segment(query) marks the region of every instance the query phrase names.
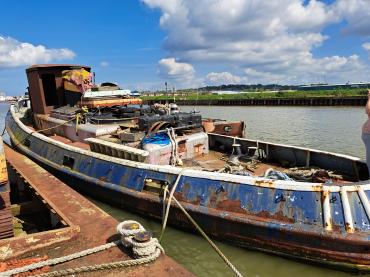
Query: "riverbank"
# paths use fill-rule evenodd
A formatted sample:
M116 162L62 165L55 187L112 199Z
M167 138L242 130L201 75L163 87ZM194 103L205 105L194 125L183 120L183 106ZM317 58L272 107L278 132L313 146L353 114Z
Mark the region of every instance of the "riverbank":
M195 100L177 100L175 101L178 105L189 106L365 106L367 101L367 96L354 96L352 97L322 97L300 98L274 98L252 99L213 99L207 100L203 99ZM145 100L145 103L150 104L159 103L163 104L167 102L174 102L172 98L167 100Z
M366 104L367 98L367 89L347 89L345 90L339 90L301 91L260 92L255 92L231 94L214 94L202 92L201 93L175 94L148 96L143 96L142 99L149 104L158 103L175 102L180 105L204 105L243 106L362 106Z

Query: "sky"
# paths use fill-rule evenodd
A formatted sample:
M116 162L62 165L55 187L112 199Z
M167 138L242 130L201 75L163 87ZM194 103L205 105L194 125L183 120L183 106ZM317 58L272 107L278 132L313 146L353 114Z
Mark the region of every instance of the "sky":
M66 0L62 2L42 0L24 1L2 0L0 22L0 90L8 95L22 95L27 87L25 69L30 65L40 63L63 63L80 64L92 66L97 82L111 81L131 90L152 90L163 89L166 81L170 88L192 88L208 85L233 84L290 84L370 82L370 0L277 0L108 0L100 1Z

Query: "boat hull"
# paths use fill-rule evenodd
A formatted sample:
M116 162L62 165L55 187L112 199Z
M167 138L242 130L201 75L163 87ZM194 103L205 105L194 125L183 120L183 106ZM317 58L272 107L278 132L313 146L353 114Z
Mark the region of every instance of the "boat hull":
M314 187L310 190L301 184L289 184L239 177L230 177L224 174L212 174L181 170L160 166L155 166L123 161L65 145L37 133L33 133L17 119L14 110L7 114L6 127L14 147L50 171L75 189L108 203L146 216L161 219L163 205L161 193L155 193L145 190L145 181L149 179L168 183L171 187L180 173L182 175L175 194L187 210L208 234L222 241L280 255L349 270L370 270L370 245L368 228L359 231L360 224L351 230L347 225L345 213L341 213L342 218L331 218L331 228L325 225L325 204L327 200L323 198L325 187ZM168 224L189 230L194 230L191 224L176 206L172 205ZM357 211L351 215L356 221L369 222L367 214ZM333 216L343 208L339 200L331 206ZM358 199L349 190L351 206ZM340 192L333 187L331 194L341 199ZM65 162L65 157L69 157L69 163ZM366 187L365 193L370 189Z

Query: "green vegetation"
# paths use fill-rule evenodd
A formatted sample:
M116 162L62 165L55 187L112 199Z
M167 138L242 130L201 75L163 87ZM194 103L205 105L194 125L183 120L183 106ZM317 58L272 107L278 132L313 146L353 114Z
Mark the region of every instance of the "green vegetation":
M229 94L212 94L211 92L207 92L203 91L198 93L194 91L181 92L181 95L177 95L176 98L178 100L207 100L230 99L257 99L280 98L299 98L322 97L338 97L361 96L367 96L367 89L363 88L354 88L352 89L321 90L309 91L288 91L270 92L266 91L256 92L243 93ZM164 100L173 99L173 93L168 93L168 95L148 96L142 96L141 98L144 100Z

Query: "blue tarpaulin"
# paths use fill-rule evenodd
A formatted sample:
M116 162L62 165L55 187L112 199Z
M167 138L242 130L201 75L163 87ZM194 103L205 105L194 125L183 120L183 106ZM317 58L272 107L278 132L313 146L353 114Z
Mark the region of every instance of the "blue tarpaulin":
M149 144L167 145L171 143L169 138L167 134L165 133L157 133L155 134L151 134L143 138L142 143L142 145Z

